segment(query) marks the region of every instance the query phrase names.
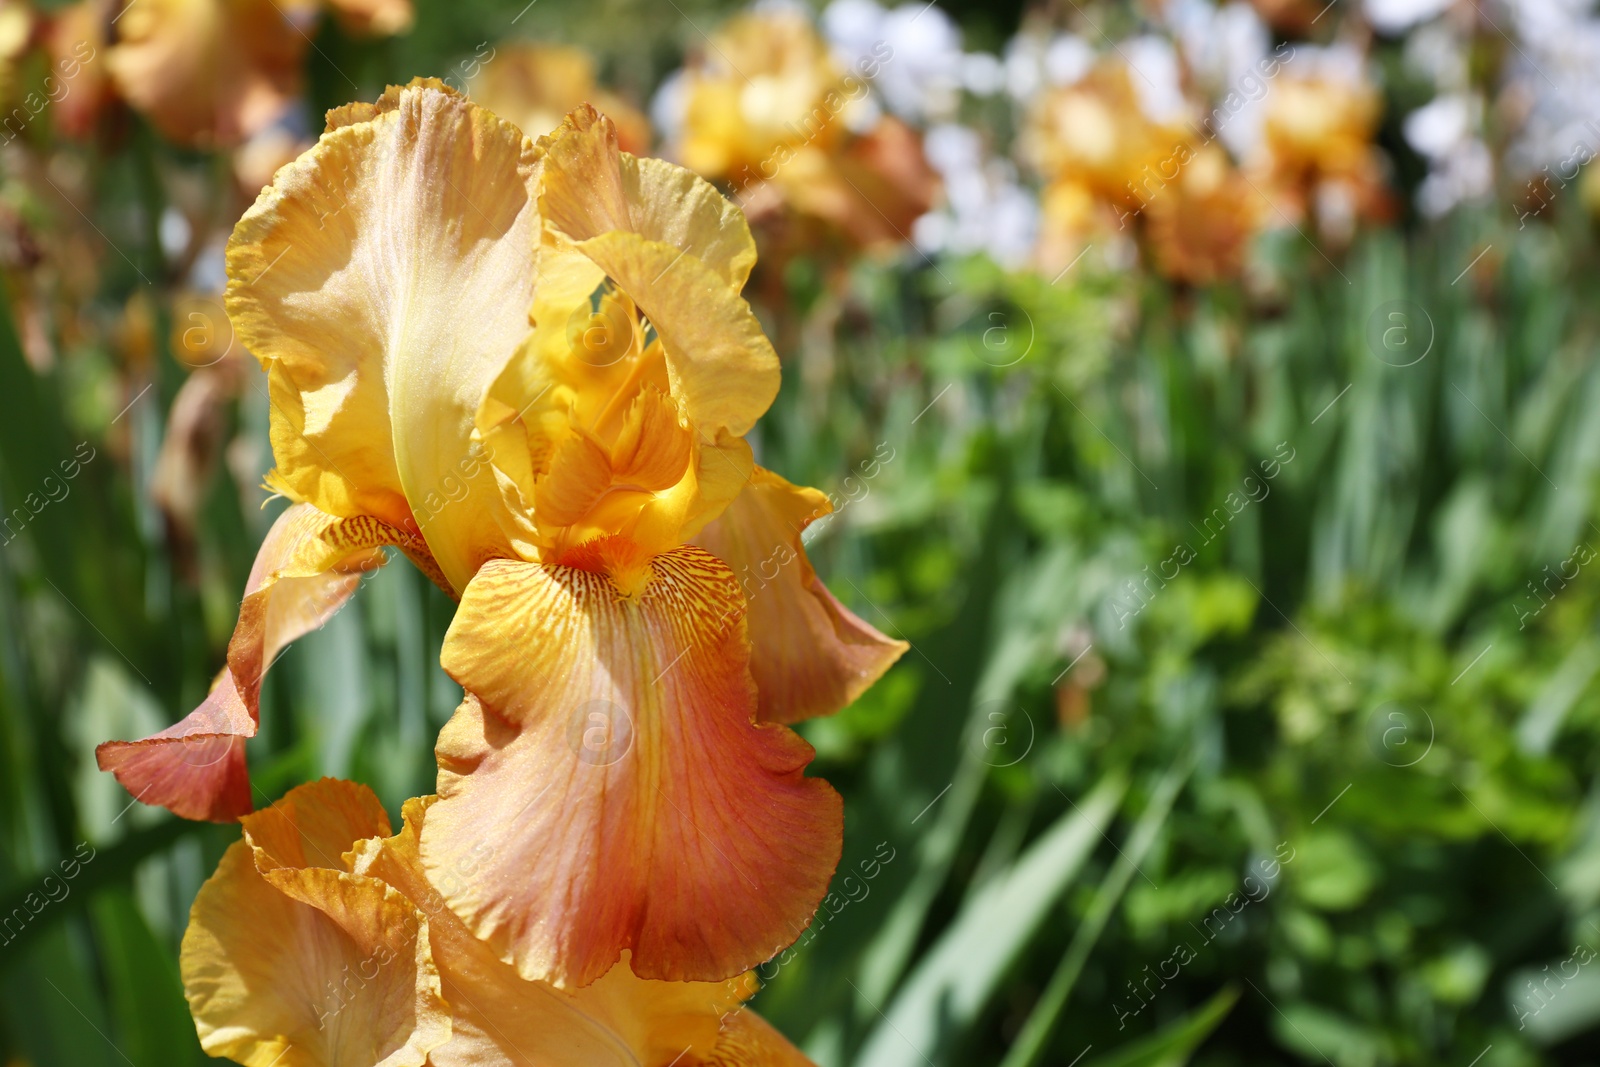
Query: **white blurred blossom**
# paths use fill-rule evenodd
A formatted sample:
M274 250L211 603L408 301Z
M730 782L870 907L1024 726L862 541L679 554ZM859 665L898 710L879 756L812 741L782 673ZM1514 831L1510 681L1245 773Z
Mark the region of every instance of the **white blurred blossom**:
M998 57L987 53L969 53L963 57L960 70L960 80L963 86L968 92L981 96L990 96L1002 90L1006 84L1006 69Z
M1426 217L1439 217L1461 203L1486 197L1493 188L1493 162L1487 145L1479 135L1482 105L1475 95L1460 93L1441 96L1407 116L1402 128L1406 141L1429 162L1429 173L1417 190L1417 206Z
M1455 0L1364 0L1364 9L1368 20L1380 33L1395 36L1420 23L1431 19L1446 11Z
M1485 105L1481 92L1473 83L1471 68L1471 23L1453 19L1443 19L1416 26L1406 36L1402 57L1407 71L1434 85L1434 99L1405 118L1401 130L1407 142L1428 164L1429 172L1416 191L1416 204L1425 217L1438 217L1464 203L1481 200L1493 192L1496 163L1483 135Z
M798 15L805 17L809 21L811 17L811 9L801 0L757 0L750 8L753 12L765 14Z
M1162 37L1146 35L1123 42L1118 49L1135 73L1131 80L1146 116L1156 123L1169 123L1184 118L1188 112L1186 97L1183 91L1177 54L1171 43Z
M1208 0L1170 0L1166 9L1166 21L1177 41L1184 59L1200 87L1209 93L1219 95L1249 76L1260 72L1260 65L1267 55L1271 44L1271 33L1254 8L1241 0L1233 0L1219 6Z
M184 214L172 205L168 205L162 212L159 219L158 228L159 241L164 255L169 259L176 259L187 250L192 234L191 224Z
M1511 161L1516 170L1531 173L1545 167L1564 172L1575 157L1600 150L1600 22L1589 3L1578 0L1543 0L1512 4L1508 26L1520 44L1509 56L1512 68L1507 87L1513 98L1522 100L1526 114L1512 146Z
M934 120L954 114L967 69L959 27L941 9L923 2L911 2L887 10L873 0L833 0L822 14L822 29L834 50L837 61L846 68L854 68L864 56L870 56L881 41L892 49L892 55L882 62L873 83L889 111L911 122Z
M1040 213L1033 195L1019 183L1014 166L1007 160L989 155L979 132L957 124L940 124L928 129L924 144L925 154L943 180L944 205L918 219L911 235L916 246L926 254L947 253L957 254L984 253L1004 267L1017 269L1027 261L1036 241Z
M1072 34L1060 34L1050 37L1029 33L1021 33L1008 42L1003 59L1007 92L1017 101L1026 103L1044 88L1073 85L1087 74L1096 60L1095 50L1082 38Z
M651 122L661 143L668 146L678 144L681 135L688 102L688 71L680 67L667 76L660 85L651 101L649 110Z
M1406 37L1403 52L1403 61L1408 70L1431 81L1439 92L1465 91L1471 83L1470 59L1471 43L1468 31L1460 24L1446 20L1419 26Z
M1259 143L1263 110L1261 105L1270 81L1282 65L1271 52L1271 33L1253 6L1243 0L1232 0L1219 6L1210 0L1170 0L1165 9L1165 21L1176 41L1196 85L1211 102L1201 124L1206 135L1217 137L1237 159L1247 157Z

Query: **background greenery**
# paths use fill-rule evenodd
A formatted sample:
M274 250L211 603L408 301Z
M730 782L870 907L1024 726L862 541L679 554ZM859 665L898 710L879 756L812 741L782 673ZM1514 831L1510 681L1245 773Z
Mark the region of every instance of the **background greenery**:
M757 1007L825 1067L969 1064L1580 1064L1600 1059L1600 823L1597 568L1530 590L1600 544L1593 512L1600 439L1594 235L1574 204L1534 227L1489 210L1369 234L1331 262L1294 234L1269 239L1261 284L1190 292L1137 274L1006 275L984 261L856 263L842 296L797 262L783 280L791 321L769 323L785 359L783 393L758 432L762 463L851 500L809 543L816 566L842 601L915 649L854 708L802 728L847 804L846 856L828 909L800 947L768 967ZM185 823L135 805L92 761L98 740L144 735L194 706L218 665L255 547L271 516L255 486L216 470L192 545L167 530L147 493L170 402L185 373L167 347L170 289L153 227L169 177L214 166L133 122L114 149L90 153L103 236L130 257L105 256L93 307L105 317L142 291L157 320L148 364L86 334L44 375L29 369L9 322L0 329L0 510L10 510L85 442L95 456L0 558L0 916L48 886L68 890L0 949L0 1060L13 1064L154 1066L201 1062L175 965L190 900L237 829ZM391 808L432 787L431 741L460 696L435 664L452 604L404 563L383 569L325 629L297 643L269 678L251 768L263 798L324 773L369 782ZM312 57L315 106L330 106L418 73L446 74L481 41L500 38L522 3L422 2L416 31L394 42L353 43L325 24ZM720 13L701 4L540 0L516 30L593 47L616 83L642 97ZM265 447L265 396L247 388L229 429ZM976 5L960 16L979 42L1011 32L1016 12ZM1380 341L1397 306L1420 361L1404 367ZM1194 552L1173 581L1147 580L1182 545ZM1250 475L1262 499L1231 513ZM76 857L75 877L44 881Z

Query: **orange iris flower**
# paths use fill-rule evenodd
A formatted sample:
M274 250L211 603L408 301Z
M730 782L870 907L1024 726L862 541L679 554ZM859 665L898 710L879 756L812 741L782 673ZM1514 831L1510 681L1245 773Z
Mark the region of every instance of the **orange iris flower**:
M269 125L300 92L306 56L324 0L130 0L114 20L117 38L107 62L118 92L167 138L181 144L237 144ZM325 0L345 29L357 34L390 35L408 29L413 19L411 0Z
M254 1067L640 1067L801 1067L811 1062L742 1003L756 988L749 973L717 984L644 981L620 966L584 990L568 991L524 979L466 930L423 869L418 846L435 801L426 797L406 802L402 831L392 837L388 817L370 789L349 782L325 779L294 789L277 804L243 819L243 840L233 843L196 898L180 954L183 981L204 1051Z
M1384 159L1374 142L1381 116L1381 97L1377 90L1354 74L1339 76L1329 72L1307 75L1288 72L1265 98L1261 145L1249 165L1278 212L1294 222L1313 216L1325 236L1348 241L1357 221L1384 218L1391 209Z
M1159 122L1146 115L1133 80L1139 76L1127 63L1113 57L1103 59L1082 79L1073 85L1049 89L1035 98L1022 135L1022 154L1046 183L1040 198L1043 218L1038 256L1042 268L1051 273L1074 261L1087 244L1127 229L1161 186L1163 173L1170 177L1192 154L1193 130L1178 121Z
M762 215L782 204L827 225L862 247L905 242L915 220L931 208L937 192L938 178L924 156L920 136L897 118L882 116L860 135L851 131L850 121L869 112L868 84L893 54L888 46L858 58L852 70L841 69L805 14L784 8L737 15L708 41L709 51L685 70L683 127L677 150L684 164L704 176L741 190L741 202Z
M577 47L522 42L496 45L489 55L467 61L475 69L467 93L476 102L534 137L556 129L572 109L590 102L615 124L620 149L637 154L649 151L653 135L647 117L621 97L597 84L594 57Z
M1145 207L1146 232L1157 267L1165 277L1201 286L1242 273L1249 243L1261 226L1265 205L1261 196L1252 188L1248 179L1235 167L1222 147L1211 144L1202 147L1184 164L1176 179L1149 200Z
M144 741L103 744L98 759L136 796L192 818L233 819L251 807L243 741L256 732L261 675L280 647L325 620L394 544L460 602L441 659L467 696L438 741L439 797L420 840L423 864L436 874L490 841L478 877L440 889L470 929L529 978L582 987L624 955L641 978L719 981L769 957L798 934L823 893L842 846L841 799L825 782L802 775L814 751L783 723L837 710L855 698L904 651L834 600L807 563L799 532L829 508L824 496L755 466L745 436L779 388L778 360L740 292L756 257L743 215L703 180L672 164L619 152L611 123L586 106L538 142L435 81L418 81L371 104L336 109L319 144L279 174L239 223L229 247L227 304L237 335L268 369L276 466L268 484L293 501L262 545L222 673L207 700L184 721Z

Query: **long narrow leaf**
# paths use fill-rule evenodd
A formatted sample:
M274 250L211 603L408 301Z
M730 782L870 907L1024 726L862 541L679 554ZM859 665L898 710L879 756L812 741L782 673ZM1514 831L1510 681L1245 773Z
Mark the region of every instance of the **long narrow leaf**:
M1192 756L1184 756L1163 776L1114 865L1102 883L1086 918L1076 932L1066 953L1001 1067L1030 1067L1038 1061L1088 957L1145 856L1154 842L1194 764Z
M1002 978L1065 889L1071 885L1104 833L1128 786L1125 776L1113 772L1040 838L1007 873L998 876L972 900L915 970L867 1040L856 1062L863 1067L909 1067L950 1061L950 1037L964 1033L988 1003Z

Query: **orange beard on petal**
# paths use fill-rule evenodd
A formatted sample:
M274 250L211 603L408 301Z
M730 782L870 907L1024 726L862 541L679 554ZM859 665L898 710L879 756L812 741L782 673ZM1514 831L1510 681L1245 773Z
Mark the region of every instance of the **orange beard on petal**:
M653 576L651 565L652 555L633 540L618 534L590 540L562 554L557 561L557 565L609 576L618 595L630 599L638 597L648 586Z
M486 564L469 587L444 645L443 664L469 694L438 740L439 796L423 830L422 856L429 875L470 929L527 976L570 986L587 986L630 950L630 966L641 978L710 981L731 977L770 957L802 932L827 886L842 845L842 802L829 784L802 774L814 750L787 727L756 724L742 597L727 566L699 548L684 546L654 557L642 590L629 597L602 571L503 560ZM614 541L585 546L592 562L629 558ZM473 877L451 876L466 864Z

